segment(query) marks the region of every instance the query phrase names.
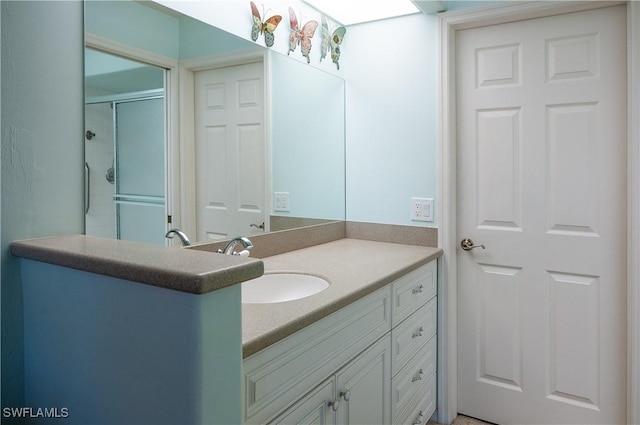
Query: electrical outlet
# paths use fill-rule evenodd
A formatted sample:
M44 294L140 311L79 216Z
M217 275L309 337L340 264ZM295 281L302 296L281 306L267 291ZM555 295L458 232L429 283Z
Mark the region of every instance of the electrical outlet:
M274 195L275 200L274 201L274 211L285 212L290 212L289 196L289 192L275 192Z
M411 198L411 220L415 221L434 222L433 202L433 198Z

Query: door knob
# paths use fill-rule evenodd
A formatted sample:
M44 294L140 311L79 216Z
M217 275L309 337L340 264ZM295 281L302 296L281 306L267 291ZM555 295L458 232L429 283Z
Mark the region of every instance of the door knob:
M481 244L482 245L475 245L473 241L472 240L468 238L464 238L461 242L460 244L463 250L468 251L472 250L476 248L480 248L485 249L485 246Z
M250 224L250 227L254 227L258 229L264 230L265 228L265 224L263 221L262 224L258 225L259 224Z

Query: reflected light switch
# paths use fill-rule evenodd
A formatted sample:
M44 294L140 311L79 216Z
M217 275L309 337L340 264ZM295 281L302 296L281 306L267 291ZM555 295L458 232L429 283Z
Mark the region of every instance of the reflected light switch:
M274 192L274 211L285 212L290 212L289 196L289 192Z

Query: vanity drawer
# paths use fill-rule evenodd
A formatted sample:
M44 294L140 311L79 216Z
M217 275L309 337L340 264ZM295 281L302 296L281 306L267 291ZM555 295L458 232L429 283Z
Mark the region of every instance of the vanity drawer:
M427 304L423 306L406 320L397 327L392 330L392 347L393 351L392 360L392 376L395 376L400 370L436 333L437 323L437 298L432 298Z
M416 397L421 397L426 393L426 389L432 376L436 373L437 335L434 335L424 347L412 358L392 380L392 414L394 418L403 412L411 409L412 402L415 402Z
M264 424L277 414L368 347L371 343L390 331L389 301L391 292L389 287L385 287L336 312L260 352L248 358L243 362L244 386L243 416L246 424Z
M428 379L420 393L415 394L415 396L408 404L408 408L394 417L392 423L395 425L422 425L426 424L435 411L437 399L436 384L437 383L436 374L432 374Z
M434 260L429 263L415 270L395 281L392 285L392 327L396 326L410 315L417 309L436 295L437 291L437 260Z

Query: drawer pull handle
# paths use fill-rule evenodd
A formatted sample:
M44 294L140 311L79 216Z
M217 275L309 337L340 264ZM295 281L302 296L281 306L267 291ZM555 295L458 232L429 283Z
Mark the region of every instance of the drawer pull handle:
M421 337L423 332L423 328L421 326L418 331L412 334L412 338L414 338Z
M424 416L422 410L421 410L418 415L415 421L413 421L412 425L419 425L423 423L423 420Z
M348 402L350 398L350 390L346 390L342 392L341 391L340 396L347 402Z
M416 377L415 375L412 379L412 382L416 382L417 381L422 380L422 378L423 374L424 374L422 369L421 368Z
M412 294L417 294L422 293L424 288L422 284L417 288L415 288L412 290Z
M328 402L328 406L331 407L334 412L338 411L339 407L339 400L338 399Z

